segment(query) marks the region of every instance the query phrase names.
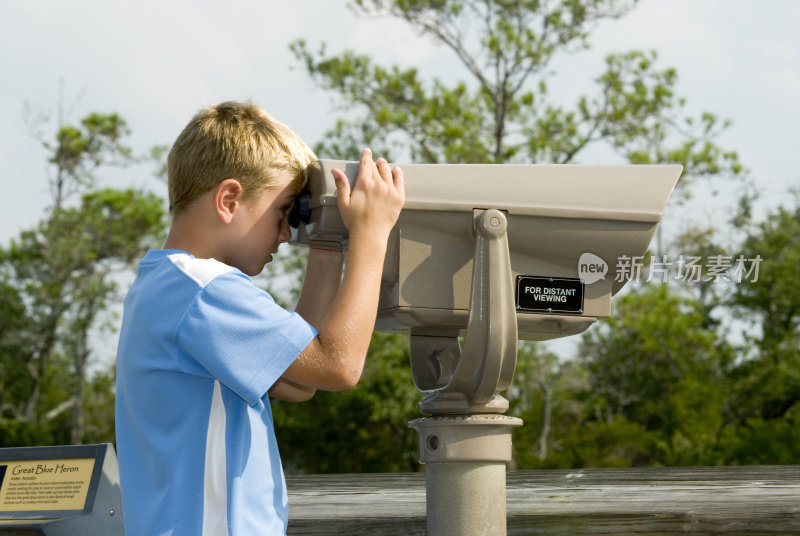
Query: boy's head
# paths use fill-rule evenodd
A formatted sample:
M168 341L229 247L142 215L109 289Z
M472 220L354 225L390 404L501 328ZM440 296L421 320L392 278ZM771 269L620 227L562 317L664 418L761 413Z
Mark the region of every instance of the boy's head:
M289 174L299 191L306 179L308 166L317 158L304 142L284 124L274 119L265 111L253 103L228 101L202 110L195 115L178 137L170 150L167 167L170 211L177 216L191 203L226 179L234 178L240 182L246 199L271 188L286 186L285 177Z

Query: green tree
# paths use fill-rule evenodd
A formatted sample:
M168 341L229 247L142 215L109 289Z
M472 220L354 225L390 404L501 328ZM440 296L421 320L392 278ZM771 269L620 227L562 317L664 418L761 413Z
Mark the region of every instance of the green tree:
M49 163L53 165L54 173L49 179L54 209L58 211L69 196L80 191L94 188L96 181L95 170L104 165L126 166L134 161L132 149L121 142L130 132L126 122L116 113L109 114L91 113L81 120L79 126L67 125L59 125L54 142L44 139L40 140L45 149L50 152Z
M705 326L702 304L696 299L679 295L664 284L651 285L617 298L612 316L582 337L580 357L590 376L589 402L594 421L609 424L624 422L634 424L644 430L643 439L646 443L632 462L640 464L690 465L715 463L719 437L726 423L726 382L732 359L732 349L714 330Z
M0 386L0 432L0 445L7 446L18 444L28 444L27 431L17 418L18 403L28 395L27 389L29 386L26 381L29 374L27 367L30 357L30 349L27 343L27 322L23 297L15 286L11 284L0 273Z
M413 161L497 163L518 162L572 163L587 146L603 141L633 163L679 162L685 166L684 179L702 175L739 174L742 170L735 152L722 150L713 141L729 124L706 112L695 118L682 113L686 100L676 94L677 76L675 68L658 69L655 52L632 51L607 56L605 72L595 80L595 95L581 95L572 107L557 106L548 96L548 83L554 71L551 65L558 55L588 48L590 33L600 21L622 17L634 8L637 0L563 0L558 2L487 0L355 0L353 7L359 15L390 15L404 20L422 35L449 49L466 72L467 80L422 79L415 68L376 66L369 56L352 51L330 56L323 45L314 53L303 40L291 44L294 53L318 85L336 93L348 119L339 119L317 149L322 156L354 158L364 143L380 149L407 150Z
M508 395L510 402L509 414L522 418L525 425L513 431L514 463L518 469L573 467L572 457L564 454L563 439L569 435L570 431L582 426L586 418L587 409L586 396L589 386L589 377L585 368L575 361L562 361L555 353L543 351L540 344L528 341L520 341L518 351L518 359L512 386Z
M736 418L736 427L729 430L728 463L757 463L762 464L795 463L800 459L798 424L800 417L800 289L800 278L797 271L800 260L800 208L789 209L779 206L750 232L734 260L742 257L744 272L738 272L736 285L730 301L742 321L749 321L756 328L745 334L746 351L732 372L733 382L732 408Z
M125 122L115 114L106 115L93 113L82 120L81 127L60 126L53 143L43 142L53 168L52 205L36 227L21 233L8 247L0 248L0 297L16 317L0 331L0 362L5 374L0 378L2 397L1 422L15 432L3 435L2 443L10 445L62 442L80 443L85 439L86 425L87 382L94 388L101 384L89 378L90 337L101 321L110 304L118 299L119 274L127 270L163 232L165 223L163 201L153 194L131 190L89 190L95 183L95 172L102 164L131 162L130 149L120 143L127 130ZM113 439L113 427L108 422L103 430L92 438ZM68 204L68 196L85 191L78 203ZM113 399L109 392L105 403Z
M373 338L361 380L355 388L340 393L318 392L309 402L298 404L273 401L272 406L277 437L286 470L290 472L321 473L408 471L418 469L416 433L408 427L408 422L420 398L414 386L408 362L408 339L399 335L376 334Z

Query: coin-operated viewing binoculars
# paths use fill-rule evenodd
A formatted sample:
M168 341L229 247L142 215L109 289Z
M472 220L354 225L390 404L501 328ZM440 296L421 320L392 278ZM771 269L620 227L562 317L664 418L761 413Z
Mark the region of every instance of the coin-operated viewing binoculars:
M427 467L428 534L505 534L505 464L511 457L510 427L521 425L521 420L501 415L509 404L499 393L509 388L514 372L518 338L540 340L579 334L601 317L610 316L611 298L627 281L613 274L618 261L644 255L681 171L681 166L493 165L403 165L407 202L390 236L384 266L376 331L409 333L411 367L415 385L423 395L420 411L434 416L410 422L419 432L421 460ZM298 198L291 219L294 243L346 248L348 236L337 209L335 184L329 170L339 167L354 183L359 162L322 160L312 169L306 190Z

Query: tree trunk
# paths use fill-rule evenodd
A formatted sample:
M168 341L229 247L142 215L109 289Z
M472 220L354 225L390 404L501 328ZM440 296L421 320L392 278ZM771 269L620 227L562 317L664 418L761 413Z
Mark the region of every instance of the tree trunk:
M548 441L551 428L552 402L552 388L545 382L541 382L541 386L543 393L543 398L544 402L543 409L543 421L538 443L539 450L538 454L538 458L542 460L546 459L548 454Z

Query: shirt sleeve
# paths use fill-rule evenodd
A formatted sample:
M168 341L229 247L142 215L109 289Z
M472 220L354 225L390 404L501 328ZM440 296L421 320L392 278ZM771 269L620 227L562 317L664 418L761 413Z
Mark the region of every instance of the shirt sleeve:
M228 273L216 278L201 289L189 307L178 331L178 348L196 361L215 378L251 405L255 405L267 392L318 333L314 328L295 312L286 310L276 304L268 293L258 288L244 274Z

